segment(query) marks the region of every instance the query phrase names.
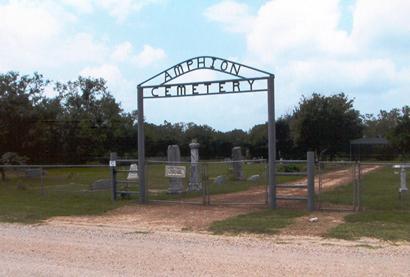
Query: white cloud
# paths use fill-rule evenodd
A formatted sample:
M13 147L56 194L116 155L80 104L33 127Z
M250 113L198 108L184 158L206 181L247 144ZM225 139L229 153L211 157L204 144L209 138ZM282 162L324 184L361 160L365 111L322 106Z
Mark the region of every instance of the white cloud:
M85 77L102 78L107 81L107 85L117 101L121 103L123 108L128 111L136 109L136 93L131 93L135 91L135 83L128 80L124 77L120 69L117 65L113 64L103 64L98 66L86 67L80 71L80 75Z
M143 50L134 57L134 62L137 66L142 67L148 66L160 61L166 58L166 54L164 50L160 48L155 48L147 44L143 45Z
M406 0L380 0L376 1L364 0L358 0L355 6L353 17L354 17L352 37L355 41L361 42L367 45L374 43L374 42L379 43L387 38L392 39L398 39L402 38L408 42L409 42L410 27L410 20L409 16L410 6L410 1Z
M86 0L62 0L62 2L66 5L73 7L76 11L83 13L90 13L94 11L93 2L94 1Z
M345 4L340 0L306 0L302 2L295 0L271 0L261 6L256 14L251 14L246 5L231 1L223 1L207 9L205 13L208 19L219 23L232 33L242 29L247 45L247 52L243 60L258 64L275 73L277 77L279 111L285 111L289 106L297 104L299 98L302 93L306 95L314 91L327 94L343 91L363 102L356 102L356 105L364 107L364 109L382 107L387 95L394 95L395 99L400 99L407 95L410 84L408 77L404 77L408 71L410 39L410 18L408 14L410 7L410 0L357 0L352 8L353 23L351 32L341 29L342 11L341 6ZM243 29L243 17L251 21L249 29ZM389 100L396 101L397 107L404 104L398 100ZM241 7L239 12L235 11L234 6ZM238 13L242 16L232 16Z
M111 58L115 61L119 62L123 62L131 55L133 46L132 45L130 42L126 41L116 46L112 54L111 53Z
M94 0L97 6L101 7L107 11L111 16L116 18L118 22L122 22L128 17L130 13L139 11L145 7L149 5L154 4L161 2L161 0L120 0L122 1L114 0Z
M120 82L124 80L124 79L119 68L115 65L109 64L102 64L101 66L93 67L87 67L80 71L80 75L87 77L102 78L108 81L109 82Z
M226 29L233 32L237 32L241 33L249 31L252 27L253 22L253 18L254 17L250 16L249 8L246 4L242 4L231 0L226 0L228 1L223 1L210 7L205 11L205 15L209 20L218 22L224 25Z

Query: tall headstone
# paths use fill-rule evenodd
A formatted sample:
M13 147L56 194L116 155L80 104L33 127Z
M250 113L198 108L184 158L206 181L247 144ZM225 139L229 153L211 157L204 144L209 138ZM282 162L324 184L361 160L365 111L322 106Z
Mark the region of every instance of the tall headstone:
M244 179L243 172L243 158L241 150L241 147L237 146L239 147L233 147L232 150L232 157L233 171L234 179L237 180L242 180Z
M191 163L190 180L188 188L189 191L199 191L202 189L201 176L199 160L199 149L200 145L196 140L192 140L192 141L189 145L191 153Z
M180 153L180 149L178 145L169 145L167 151L168 165L179 165L181 157ZM184 191L183 180L180 178L175 178L171 177L169 181L169 186L168 193L173 194L179 194L183 192Z

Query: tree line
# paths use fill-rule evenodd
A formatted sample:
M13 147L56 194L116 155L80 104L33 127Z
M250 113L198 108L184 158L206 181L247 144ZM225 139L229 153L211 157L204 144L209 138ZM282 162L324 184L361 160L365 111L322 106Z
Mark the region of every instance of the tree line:
M10 163L18 158L31 163L80 163L104 161L108 158L110 152L117 152L120 156L137 157L137 111L125 112L109 91L104 79L80 77L76 80L65 82L52 82L40 74L22 75L16 72L0 73L0 163ZM391 146L401 158L410 154L410 107L406 106L388 111L381 111L376 115L367 114L363 115L353 107L353 101L343 93L326 96L314 93L308 97L302 97L292 112L276 120L277 154L279 158L290 159L303 157L308 150L326 154L330 158L343 157L349 153L349 140L364 137L387 137L391 142ZM267 158L267 123L257 125L246 131L237 129L225 132L216 130L209 126L192 123L172 123L165 121L161 124L145 123L146 155L150 157L165 157L168 145L179 144L183 156L189 156L189 144L194 138L201 144L200 152L201 158L210 159L229 157L233 146L242 146L247 158L260 157ZM45 91L51 91L54 96L47 96Z

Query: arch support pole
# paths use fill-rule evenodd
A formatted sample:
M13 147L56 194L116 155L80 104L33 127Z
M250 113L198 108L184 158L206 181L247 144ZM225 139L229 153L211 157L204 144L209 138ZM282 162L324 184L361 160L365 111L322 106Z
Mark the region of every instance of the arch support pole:
M143 88L139 86L138 87L138 123L138 164L139 186L139 194L141 203L146 203L146 194L145 173L145 144L144 123L144 119Z
M272 75L267 79L268 83L267 85L268 89L267 93L268 107L268 203L270 208L275 209L276 207L276 140L275 117L275 108L274 85L274 76Z

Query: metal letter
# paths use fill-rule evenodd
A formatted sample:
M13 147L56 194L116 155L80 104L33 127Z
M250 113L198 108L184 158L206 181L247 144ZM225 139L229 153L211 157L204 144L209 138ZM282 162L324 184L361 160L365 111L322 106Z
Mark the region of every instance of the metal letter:
M198 84L192 84L192 94L195 95L199 94L197 90L197 88Z
M213 83L207 82L203 84L207 87L207 94L209 94L209 86Z
M177 96L187 95L186 94L186 89L185 85L178 85L177 88Z
M250 91L254 90L253 89L253 84L255 80L248 80L248 82L250 86Z
M166 71L165 72L165 82L170 81L168 80L172 80L172 76Z
M219 93L224 93L225 92L224 89L223 84L224 86L225 82L219 82Z
M227 70L228 66L228 63L225 59L221 64L220 66L221 70L225 72Z
M233 92L235 92L235 88L237 88L238 93L240 90L240 82L238 81L233 81Z
M165 86L165 97L170 97L171 95L169 92L169 88L170 90L171 86Z
M193 63L193 60L188 60L187 63L187 68L189 72L191 70L190 67Z
M240 71L241 65L240 65L233 63L232 64L231 68L230 73L235 75L238 76ZM235 71L235 73L232 72Z
M179 77L178 76L183 74L184 73L184 69L182 65L180 64L179 64L175 66L174 69L175 77Z
M213 57L212 60L212 65L209 67L212 69L214 69L214 63L215 65L216 58Z
M159 87L154 87L153 89L152 87L151 93L153 97L158 97L158 95L156 94L154 94L154 90L157 90L158 88Z
M202 68L200 67L204 68L206 67L205 62L205 57L198 57L197 60L197 68Z

